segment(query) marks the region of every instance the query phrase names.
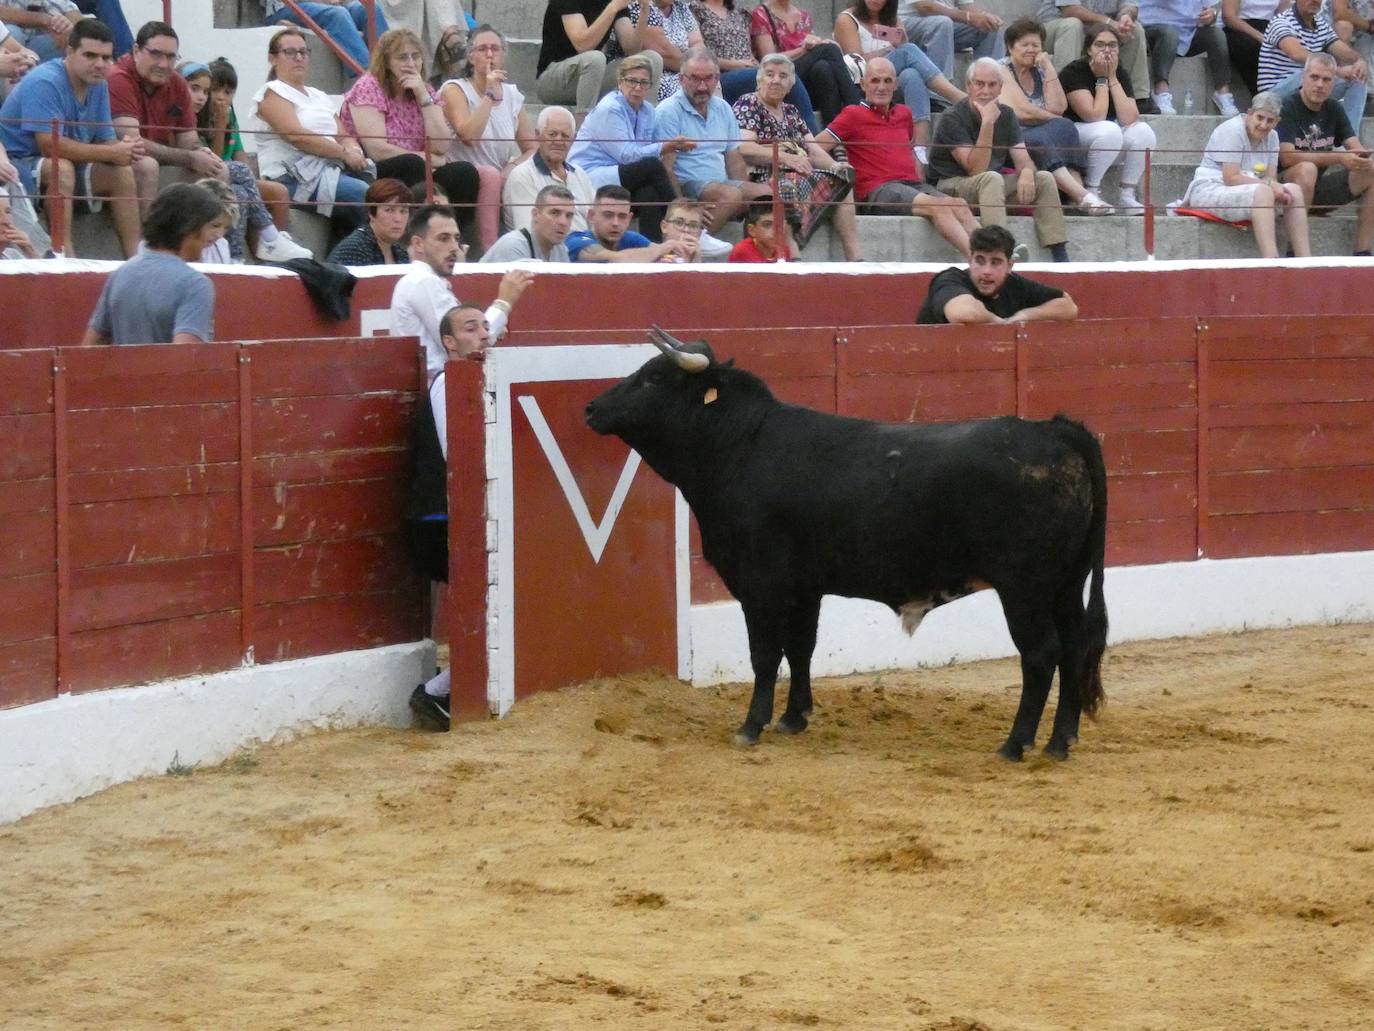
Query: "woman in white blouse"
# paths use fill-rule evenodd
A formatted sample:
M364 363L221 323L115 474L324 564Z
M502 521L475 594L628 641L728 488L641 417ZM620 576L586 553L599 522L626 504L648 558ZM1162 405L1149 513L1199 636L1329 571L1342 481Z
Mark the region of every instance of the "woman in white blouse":
M287 28L276 33L269 42L269 81L253 95L254 113L266 131L259 138L259 174L286 187L294 204L334 218L345 234L365 220L363 201L369 182L351 173L366 172L369 164L358 141L348 134L336 115L333 100L324 92L306 85L310 54L301 30Z
M478 170L477 226L483 249L491 248L500 234L502 188L506 175L536 144L536 134L524 106L524 95L506 74L506 38L490 25L481 25L470 34L462 76L444 82L440 90L440 102L454 134L448 158L472 163Z

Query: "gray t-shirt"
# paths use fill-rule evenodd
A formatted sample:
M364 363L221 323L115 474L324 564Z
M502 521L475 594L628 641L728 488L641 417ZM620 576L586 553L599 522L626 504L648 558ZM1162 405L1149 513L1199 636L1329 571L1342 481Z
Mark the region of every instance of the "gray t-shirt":
M980 116L970 105L967 98L950 107L939 119L931 146L928 179L935 184L947 178L961 178L969 175L959 164L952 152L953 147L970 146L976 142L981 124ZM1013 111L1005 105L999 105L999 116L993 131L992 148L987 171L998 171L1007 163L1009 149L1023 141L1018 121Z
M514 230L501 236L481 258L479 263L531 260L568 263L571 259L565 243L560 243L546 253L536 253L533 235L521 230Z
M176 255L163 251L145 249L126 262L107 279L90 322L90 327L116 344L170 343L178 332L190 333L208 342L213 336L214 288L207 276L193 269Z

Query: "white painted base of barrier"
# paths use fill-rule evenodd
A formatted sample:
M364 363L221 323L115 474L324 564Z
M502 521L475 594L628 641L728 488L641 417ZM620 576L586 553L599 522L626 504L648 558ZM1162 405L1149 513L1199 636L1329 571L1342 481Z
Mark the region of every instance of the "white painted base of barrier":
M409 725L408 697L414 686L434 673L434 643L426 641L282 662L144 686L70 695L0 713L0 823L14 821L42 807L71 801L118 783L165 772L170 764L218 763L248 744L285 739L304 730L378 724Z
M1374 552L1187 562L1107 569L1104 588L1109 610L1110 643L1308 624L1374 621ZM829 596L824 601L812 671L817 676L938 665L1015 655L995 593L985 591L931 611L911 638L902 631L899 618L883 605ZM752 680L744 621L737 602L693 606L691 658L679 675L697 685Z

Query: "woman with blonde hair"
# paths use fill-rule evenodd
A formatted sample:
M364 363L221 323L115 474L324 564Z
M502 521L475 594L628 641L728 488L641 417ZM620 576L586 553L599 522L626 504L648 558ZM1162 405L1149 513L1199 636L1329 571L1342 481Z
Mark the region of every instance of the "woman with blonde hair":
M435 183L441 187L454 205L464 237L470 241L479 239L475 224L475 207L478 198L479 178L476 167L468 161L449 159L448 153L454 136L435 92L425 79L425 57L418 35L407 29L392 29L378 39L366 72L345 95L340 118L346 129L356 135L368 157L375 162L377 178L396 178L410 186L426 180L426 148Z
M477 223L482 249L489 249L500 235L501 194L506 174L537 144L535 132L525 107L525 96L514 82L509 80L506 68L506 39L491 25L481 25L471 33L460 76L444 82L439 91L443 112L454 135L447 158L471 163L478 172Z

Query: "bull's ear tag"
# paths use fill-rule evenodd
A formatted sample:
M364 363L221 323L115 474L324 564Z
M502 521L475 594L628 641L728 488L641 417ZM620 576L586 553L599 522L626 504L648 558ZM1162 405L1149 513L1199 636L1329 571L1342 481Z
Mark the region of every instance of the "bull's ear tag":
M704 396L703 403L709 405L718 399L718 390L714 387L709 387Z

